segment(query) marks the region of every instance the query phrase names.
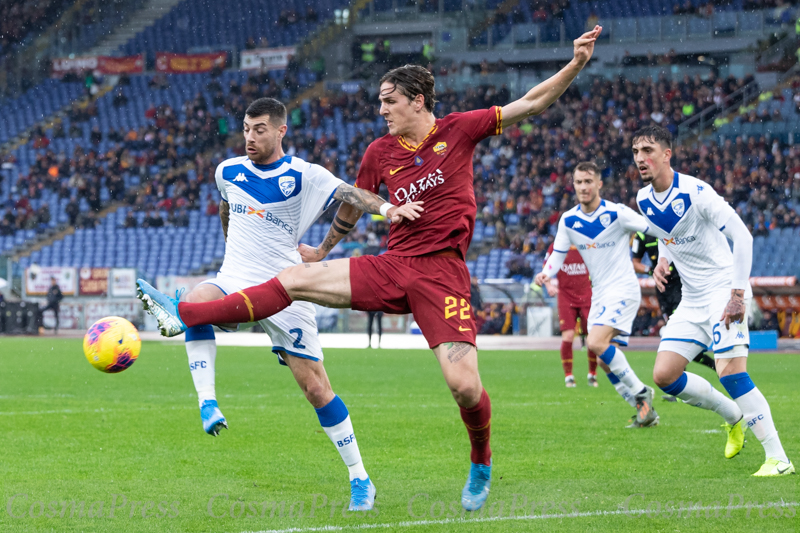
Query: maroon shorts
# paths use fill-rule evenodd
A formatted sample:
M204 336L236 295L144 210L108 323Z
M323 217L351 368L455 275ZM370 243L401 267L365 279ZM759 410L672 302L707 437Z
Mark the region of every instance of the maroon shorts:
M351 309L366 311L381 311L394 314L412 313L431 349L445 342L467 342L475 346L476 334L476 324L470 308L470 274L464 261L453 252L415 257L405 257L389 255L355 257L350 259Z
M587 321L590 308L590 305L575 304L567 299L559 296L558 301L559 325L560 331L574 330L576 327L577 319L580 318L581 322L581 335L587 335Z

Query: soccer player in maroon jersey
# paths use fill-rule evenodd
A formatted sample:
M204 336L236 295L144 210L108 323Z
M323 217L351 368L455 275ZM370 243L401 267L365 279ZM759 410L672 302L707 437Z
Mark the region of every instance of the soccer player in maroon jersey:
M436 357L466 426L472 448L470 473L462 494L462 506L469 511L480 509L489 493L491 472L490 427L491 405L478 373L475 322L470 309L470 276L464 260L472 237L476 214L472 161L476 144L529 116L539 114L559 98L590 59L601 27L597 26L574 41L574 57L567 66L516 101L500 107L451 114L438 119L434 116L435 93L433 76L423 67L411 65L395 69L382 76L380 88L381 114L386 120L389 134L374 141L366 150L356 181L358 187L376 193L382 182L388 186L391 203L384 204L379 211L391 215L396 206L415 201L424 202L425 213L413 222L392 225L387 252L380 256L367 256L331 261L322 260L353 227L363 213L352 205L342 204L323 243L318 248L299 247L305 263L285 269L274 279L213 302L179 303L141 281L137 282L147 310L157 318L162 334L173 336L194 325L248 322L263 319L289 306L293 300L309 301L324 306L393 313L413 313Z
M558 304L559 323L562 340L560 352L562 364L564 370L566 387L571 388L576 386L572 371L573 363L573 344L577 319L580 318L581 331L584 336L587 332L588 316L591 305L592 288L587 268L576 248L571 246L557 275L558 285L554 285L549 278L544 285L551 296L557 296ZM588 349L589 372L587 377L589 386L598 387L596 376L597 357L592 351ZM551 244L545 257L545 264L553 250L553 244Z

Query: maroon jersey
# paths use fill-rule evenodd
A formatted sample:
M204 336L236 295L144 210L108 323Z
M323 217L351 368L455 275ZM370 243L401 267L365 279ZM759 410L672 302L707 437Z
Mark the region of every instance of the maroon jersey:
M500 106L463 113L452 113L436 121L430 132L418 146L412 147L400 136L387 135L371 143L365 153L357 177L356 186L377 194L381 183L387 184L391 204L398 205L414 201L424 201L425 212L415 221L392 225L389 236L387 253L399 256L417 256L452 248L465 257L471 240L475 224L476 206L473 184L473 155L476 144L488 136L502 134L502 114Z
M567 253L564 263L557 275L559 294L559 298L562 294L570 304L575 306L590 305L591 301L592 291L588 270L578 250L572 245ZM545 264L549 257L553 252L553 244L551 244L548 249L545 259Z

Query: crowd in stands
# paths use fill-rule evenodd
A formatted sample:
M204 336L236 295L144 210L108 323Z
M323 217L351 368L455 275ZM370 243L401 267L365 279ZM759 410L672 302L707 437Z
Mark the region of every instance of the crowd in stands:
M12 49L13 45L21 42L28 36L42 31L47 25L52 23L74 0L4 0L0 5L0 57Z
M201 198L199 182L213 180L215 164L206 153L222 150L230 134L228 116L239 124L243 119L247 104L262 95L280 98L286 85L298 88L287 75L286 84L279 84L265 75L253 74L243 85L231 80L227 93L223 93L219 80L211 77L208 88L214 96L210 103L200 94L185 102L182 110L176 110L167 105L151 106L145 111L146 125L137 129L113 129L103 134L98 127L92 128L87 145L78 144L72 153L56 152L50 149L51 139L82 136L82 124L98 114L96 103L75 104L68 114L71 123L68 129L59 121L48 132L40 127L32 132L29 141L38 151L35 161L27 173L21 174L14 185L21 193L21 198L0 207L0 235L9 235L21 229L44 229L50 221L49 207L45 204L36 209L32 208L29 200L41 198L43 190L57 192L59 197L71 199L66 208L69 225L84 228L95 227L98 213L110 203L124 201L138 211L146 212L164 210L170 213L167 223L178 225L186 216L179 213L183 210L201 209L212 215L217 203L211 197ZM143 188L126 188L123 176L130 172L142 174ZM151 78L149 84L156 89L169 89L168 78L157 75ZM127 83L123 80L114 97L114 105L128 105L123 88ZM145 218L145 224L157 227L159 214ZM90 208L88 212L81 212L78 206L81 199L86 199ZM112 141L112 147L104 151L97 149L102 141ZM5 163L13 165L16 161L13 153L5 157ZM190 167L201 179L190 179L187 172ZM101 201L103 188L108 190L108 202ZM157 165L162 171L152 174L147 170Z

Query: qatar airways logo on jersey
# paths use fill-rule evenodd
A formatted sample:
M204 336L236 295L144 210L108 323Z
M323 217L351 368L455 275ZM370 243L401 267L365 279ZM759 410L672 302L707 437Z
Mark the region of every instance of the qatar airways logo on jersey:
M394 194L395 197L399 203L407 203L415 201L417 197L420 193L433 188L444 183L443 173L440 169L436 169L436 171L432 172L426 176L412 182L408 186L408 190L404 187L398 188Z
M289 224L265 209L258 209L241 204L230 204L230 212L259 218L278 227L290 235L293 235L293 229Z
M577 244L576 247L579 250L591 250L602 249L616 246L616 241L609 241L607 242L599 242L583 244Z
M677 246L694 242L697 240L695 236L686 236L688 237L683 237L663 238L661 239L664 245L669 246Z
M587 275L588 273L586 265L583 263L572 263L570 264L562 264L561 271L570 276L578 276Z

